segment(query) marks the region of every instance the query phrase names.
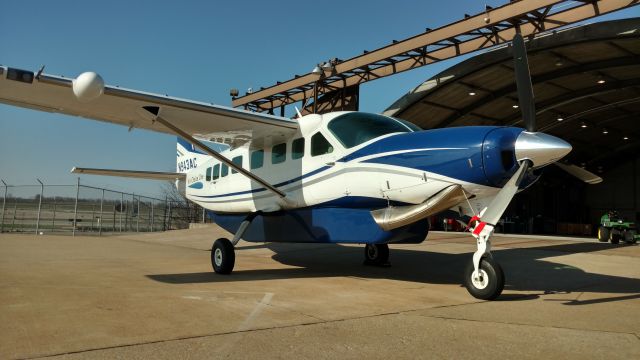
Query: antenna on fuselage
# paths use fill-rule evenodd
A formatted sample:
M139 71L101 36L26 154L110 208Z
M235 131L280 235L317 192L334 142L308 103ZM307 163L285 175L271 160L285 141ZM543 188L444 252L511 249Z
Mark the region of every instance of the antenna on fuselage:
M299 119L300 117L301 119L302 115L297 106L295 106L295 109Z

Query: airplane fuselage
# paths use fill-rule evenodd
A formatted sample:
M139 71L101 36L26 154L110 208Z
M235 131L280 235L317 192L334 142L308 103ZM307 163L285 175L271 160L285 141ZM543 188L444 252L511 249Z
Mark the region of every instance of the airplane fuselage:
M286 198L282 199L268 190L206 155L189 152L187 142L179 152L178 169L197 163L197 167L187 172L186 183L186 195L188 199L219 215L228 216L253 213L257 211L265 213L303 209L333 208L371 210L394 205L419 204L452 184L460 184L473 201L460 204L470 212L478 211L487 204L482 199L490 199L513 173L516 167L513 144L523 129L499 127L473 127L420 130L394 119L385 118L397 122L399 130L377 136L359 143L358 134L344 132L358 130L349 128L345 115L353 117L363 113L338 112L324 115L310 115L300 119L301 130L285 141L266 143L261 149L245 146L226 151L221 154L246 168L286 193Z

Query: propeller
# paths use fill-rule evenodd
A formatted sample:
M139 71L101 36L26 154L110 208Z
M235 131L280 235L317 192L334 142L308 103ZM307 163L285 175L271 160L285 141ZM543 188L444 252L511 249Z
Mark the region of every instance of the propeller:
M534 134L528 134L529 139L524 139L524 134L521 142L527 148L520 151L527 154L534 154L546 151L544 143L551 144L550 140L551 136L541 133L536 133L536 119L535 100L531 80L527 54L524 40L521 34L517 33L512 40L515 76L519 105L526 131ZM596 184L604 181L600 177L590 172L575 165L567 163L563 164L554 161L554 155L547 150L548 156L546 160L552 162L563 170L588 184ZM541 138L541 140L535 141L530 140L537 138Z
M517 192L522 181L529 170L535 167L541 167L553 163L564 170L589 184L595 184L603 181L600 177L574 165L562 164L555 162L571 150L571 146L564 141L553 136L536 131L536 115L535 104L526 49L523 37L517 33L512 40L515 76L519 105L526 131L521 133L515 143L515 150L519 163L519 167L490 203L483 211L480 216L485 223L495 225L499 220Z
M602 182L603 180L602 178L584 169L573 164L565 164L558 162L555 165L570 174L583 181L588 184L597 184Z
M536 121L535 117L536 113L535 108L535 103L531 80L526 49L523 37L518 32L512 40L513 48L514 65L515 75L519 105L522 115L523 122L527 131L532 132L536 132Z

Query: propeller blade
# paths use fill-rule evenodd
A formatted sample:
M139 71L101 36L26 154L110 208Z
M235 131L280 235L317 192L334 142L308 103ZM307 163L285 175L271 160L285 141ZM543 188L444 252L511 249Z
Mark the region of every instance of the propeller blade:
M495 225L499 220L518 190L519 185L530 166L529 161L523 161L518 169L515 173L498 193L482 215L481 216L482 221L492 225Z
M524 124L528 132L536 132L535 104L528 62L527 53L523 38L520 34L516 34L512 40L516 83L519 102L519 106Z
M582 168L572 164L565 164L557 162L554 164L563 170L581 180L588 184L597 184L602 182L603 180L602 178Z

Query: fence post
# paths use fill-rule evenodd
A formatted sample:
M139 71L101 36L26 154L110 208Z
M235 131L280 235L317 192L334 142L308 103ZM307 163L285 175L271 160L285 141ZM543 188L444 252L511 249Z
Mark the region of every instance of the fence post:
M165 201L163 211L163 231L166 231L167 229L167 208L168 204L167 202L168 198L166 194L165 197Z
M95 231L94 230L95 213L95 204L92 204L92 208L91 223L91 232Z
M55 223L57 207L57 200L55 194L53 198L54 199L53 210L52 218L52 222L51 231L54 232L55 230Z
M17 196L14 200L14 204L13 217L11 227L11 231L14 231L15 227L15 222L17 214Z
M76 189L76 193L74 209L74 214L73 223L72 236L75 236L75 234L77 223L78 200L79 194L80 180L78 176L77 180Z
M124 193L121 193L121 198L119 220L119 232L122 232L122 217L123 209L124 197Z
M154 230L154 204L153 200L150 201L151 205L151 222L150 220L151 232L155 231Z
M36 224L36 228L35 232L37 236L39 233L39 224L41 215L41 211L42 199L44 190L44 186L43 182L39 179L35 179L40 183L41 187L41 190L39 200L37 216Z
M99 228L99 236L101 236L102 229L103 215L103 206L105 193L105 189L102 189L102 195L100 204L100 208L99 223L98 222Z
M2 218L0 224L0 233L3 232L4 232L4 222L6 206L6 202L8 186L6 182L4 180L0 180L4 185L5 189L4 192L2 210Z
M168 204L168 214L167 229L165 230L171 230L172 214L172 209L171 204L172 206L172 201L169 201Z
M140 212L140 194L137 199L137 209L136 226L136 232L139 232L139 228ZM135 194L134 196L134 201L135 199Z

